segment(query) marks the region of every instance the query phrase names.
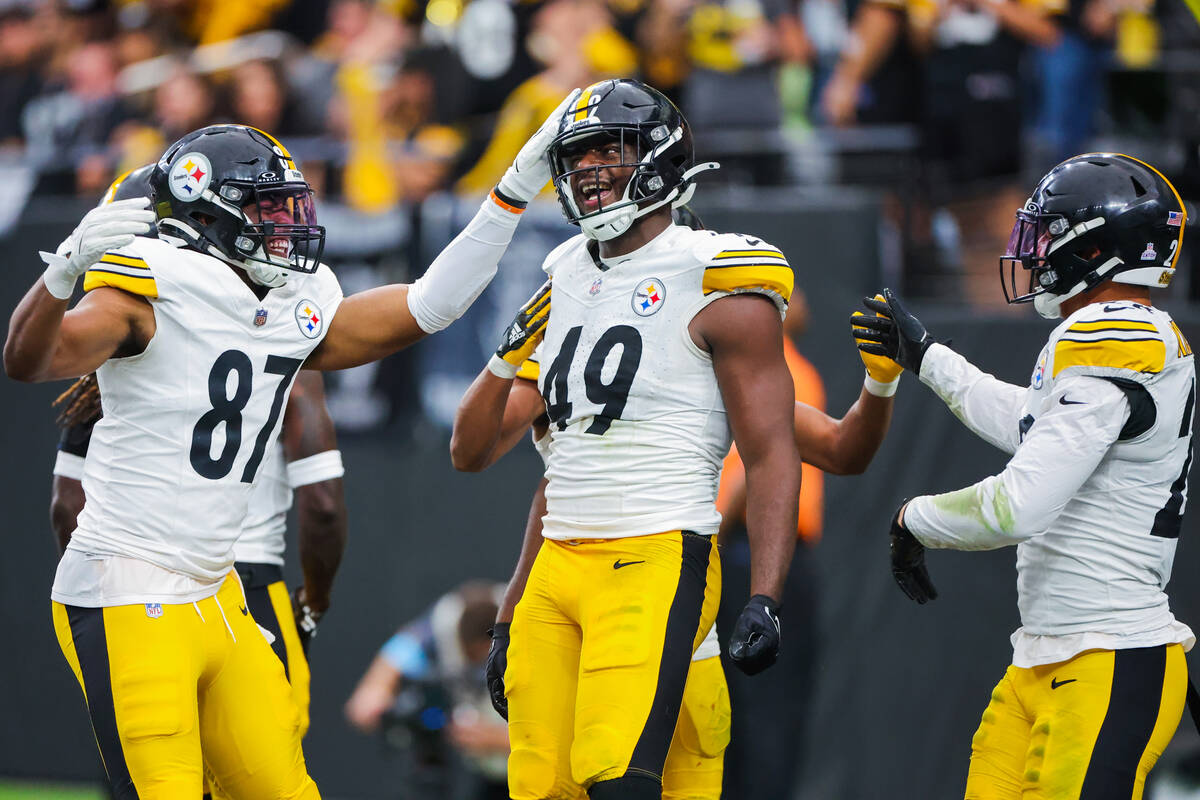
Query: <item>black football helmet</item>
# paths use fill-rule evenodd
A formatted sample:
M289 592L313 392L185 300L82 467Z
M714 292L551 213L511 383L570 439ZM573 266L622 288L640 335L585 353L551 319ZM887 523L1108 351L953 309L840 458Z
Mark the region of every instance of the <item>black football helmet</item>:
M1008 303L1033 302L1040 315L1052 319L1061 316L1060 302L1090 289L1105 281L1156 287L1168 286L1173 276L1186 224L1186 211L1178 192L1157 169L1135 158L1115 153L1090 153L1063 161L1042 178L1024 207L1018 211L1005 253L1000 259L1001 283ZM1029 271L1028 289L1022 294L1018 291L1018 265Z
M214 125L189 133L168 148L155 166L150 180L160 233L181 238L191 247L246 270L255 282L268 286L281 286L287 280L287 269L311 274L319 267L326 231L318 225L311 188L282 144L266 133L246 125Z
M150 177L156 165L155 163L150 163L121 174L112 183L102 199L101 204L141 197L152 198L152 190L150 186Z
M694 176L704 170L718 168L713 161L695 166L692 137L688 123L676 106L660 92L636 80L622 79L601 81L583 90L574 106L568 108L561 119L558 134L546 150L556 192L566 218L592 239L605 241L625 233L635 220L669 203L673 206L685 204L694 192ZM600 170L612 168L630 168L634 170L621 197L607 202L600 200L594 210L582 211L575 199L572 184L576 177L591 172L600 184ZM573 157L595 144L598 139L619 142L624 154L620 163L575 168Z

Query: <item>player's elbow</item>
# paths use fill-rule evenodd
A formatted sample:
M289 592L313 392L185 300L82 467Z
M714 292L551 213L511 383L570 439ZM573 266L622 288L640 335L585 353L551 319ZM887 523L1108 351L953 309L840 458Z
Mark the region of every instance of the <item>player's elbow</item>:
M450 452L452 464L456 470L464 472L479 472L489 466L488 454L468 441L468 437L460 436L457 430L451 435Z
M3 353L3 362L5 374L11 379L22 382L36 382L39 376L36 367L36 360L29 357L14 343L14 339L10 336L6 341Z

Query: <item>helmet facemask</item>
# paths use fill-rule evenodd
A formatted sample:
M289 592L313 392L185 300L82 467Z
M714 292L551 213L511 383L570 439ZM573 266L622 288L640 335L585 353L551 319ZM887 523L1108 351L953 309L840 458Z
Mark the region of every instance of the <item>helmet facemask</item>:
M310 274L316 271L322 255L325 237L324 228L318 225L313 195L307 183L294 182L250 189L250 203L244 203L240 210L244 222L234 244L245 260Z

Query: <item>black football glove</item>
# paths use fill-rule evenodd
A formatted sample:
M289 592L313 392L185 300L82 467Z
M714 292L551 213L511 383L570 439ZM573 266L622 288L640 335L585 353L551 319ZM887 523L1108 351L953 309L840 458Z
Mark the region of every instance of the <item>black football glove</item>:
M292 601L294 617L298 635L304 653L307 658L311 641L316 636L318 624L323 614L312 609L305 599L303 586L297 586L292 593Z
M890 289L883 289L883 301L873 298L863 298L863 304L877 316L864 315L852 317L852 325L866 330L855 331L859 349L866 353L887 357L919 377L921 363L925 352L934 341L920 320L910 313Z
M780 606L769 596L759 594L752 597L739 615L732 632L729 647L729 657L738 668L747 675L754 675L770 667L777 659L780 647L780 626L778 614Z
M504 675L507 664L507 650L509 643L509 633L510 623L497 623L489 630L492 640L486 664L486 681L492 705L499 715L506 720L508 719L508 704L505 696Z
M925 565L925 547L905 528L899 522L900 509L905 508L906 500L893 517L890 529L890 557L893 576L900 588L910 599L919 604L924 604L938 596Z

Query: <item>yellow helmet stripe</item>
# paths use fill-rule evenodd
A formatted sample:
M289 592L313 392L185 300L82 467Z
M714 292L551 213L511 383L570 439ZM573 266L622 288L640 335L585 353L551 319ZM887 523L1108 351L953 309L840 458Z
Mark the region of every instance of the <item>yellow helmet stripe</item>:
M1140 164L1151 170L1163 180L1171 190L1176 200L1180 207L1183 217L1183 221L1180 228L1174 255L1169 268L1174 269L1176 263L1178 262L1179 254L1182 248L1183 238L1183 233L1187 223L1187 208L1178 192L1169 179L1153 166L1135 157L1122 153L1115 154L1127 158Z
M119 175L110 185L103 197L102 204L112 203L116 193L121 185L131 174L136 168L125 171Z
M587 87L581 94L576 103L573 121L581 121L587 117L590 100L594 90L599 85L598 83Z
M296 169L295 163L290 153L280 141L267 132L252 126L246 126L266 136L280 151L289 169Z

